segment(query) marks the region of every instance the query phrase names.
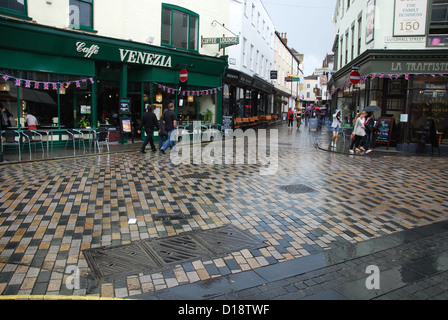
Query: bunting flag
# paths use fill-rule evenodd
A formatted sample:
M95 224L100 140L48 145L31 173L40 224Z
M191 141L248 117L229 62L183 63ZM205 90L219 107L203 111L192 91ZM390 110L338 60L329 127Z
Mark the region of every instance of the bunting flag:
M25 88L30 88L38 90L40 89L49 90L51 85L52 90L57 90L63 88L69 88L74 82L77 88L81 88L81 82L87 83L88 80L92 85L94 82L94 77L87 78L66 82L40 82L35 80L27 79L23 79L15 77L5 74L0 74L1 78L5 81L12 80L17 87L24 85Z
M175 94L177 93L182 96L198 96L206 95L215 94L221 91L222 91L222 87L218 87L204 90L189 91L176 89L174 88L168 87L158 83L154 83L157 85L158 89L160 89L164 92L169 92L167 93Z

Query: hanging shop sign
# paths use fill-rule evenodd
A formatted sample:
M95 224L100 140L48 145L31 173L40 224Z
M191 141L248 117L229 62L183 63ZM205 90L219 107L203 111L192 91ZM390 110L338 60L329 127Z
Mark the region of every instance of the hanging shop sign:
M394 32L394 36L424 36L426 32L426 24L428 0L395 0Z
M209 38L205 38L201 37L201 47L205 45L218 44L222 46L226 46L237 45L239 44L239 38L238 36L236 37L223 37Z

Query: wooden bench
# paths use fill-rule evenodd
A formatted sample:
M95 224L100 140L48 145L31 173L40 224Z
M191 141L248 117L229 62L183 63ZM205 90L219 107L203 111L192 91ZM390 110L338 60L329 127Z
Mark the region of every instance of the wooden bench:
M234 128L236 129L243 128L243 119L241 118L235 118L234 121Z
M259 123L259 117L257 116L253 116L255 117L251 117L249 118L251 126L257 126Z
M243 128L248 128L250 126L250 122L249 118L243 118L242 122Z

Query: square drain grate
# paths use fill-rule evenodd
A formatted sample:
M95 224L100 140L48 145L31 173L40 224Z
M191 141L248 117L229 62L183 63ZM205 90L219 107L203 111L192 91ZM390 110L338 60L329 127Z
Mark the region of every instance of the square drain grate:
M312 193L317 191L312 188L302 184L298 184L296 185L290 185L280 186L280 189L290 194L299 194Z
M123 277L140 273L152 273L162 271L174 265L181 264L186 262L204 259L213 259L225 256L230 253L246 249L257 249L265 246L264 243L255 237L231 225L209 230L188 232L176 236L164 238L143 240L127 245L122 246L106 247L84 250L83 253L91 270L98 281L102 283Z
M194 174L189 174L181 176L181 178L188 179L211 179L211 175L208 173L192 173Z

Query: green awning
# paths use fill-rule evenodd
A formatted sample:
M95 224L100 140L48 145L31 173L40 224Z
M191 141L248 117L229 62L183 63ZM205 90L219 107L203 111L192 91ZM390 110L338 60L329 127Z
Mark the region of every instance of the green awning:
M41 72L46 72L60 74L66 74L84 76L95 76L95 65L94 61L84 60L58 56L48 55L37 53L28 52L5 49L0 49L0 68L4 68L16 70L23 70Z

